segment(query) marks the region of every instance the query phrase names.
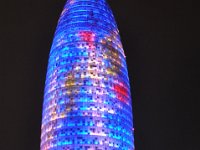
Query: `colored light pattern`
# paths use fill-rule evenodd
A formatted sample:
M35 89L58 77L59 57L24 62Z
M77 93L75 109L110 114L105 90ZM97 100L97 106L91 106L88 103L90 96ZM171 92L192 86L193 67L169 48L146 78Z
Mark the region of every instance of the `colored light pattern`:
M131 94L125 57L116 23L114 17L110 8L105 0L68 0L60 17L54 38L50 53L44 94L41 141L41 150L134 150L133 124Z

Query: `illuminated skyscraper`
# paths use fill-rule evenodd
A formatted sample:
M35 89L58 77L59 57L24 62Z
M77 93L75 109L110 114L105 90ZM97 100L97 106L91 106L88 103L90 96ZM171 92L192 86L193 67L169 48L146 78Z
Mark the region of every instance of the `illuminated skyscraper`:
M41 150L134 150L133 126L132 107L130 88L128 75L125 57L116 23L110 8L105 0L68 0L60 17L51 49L49 58L48 69L46 79L44 96L42 125L41 142Z

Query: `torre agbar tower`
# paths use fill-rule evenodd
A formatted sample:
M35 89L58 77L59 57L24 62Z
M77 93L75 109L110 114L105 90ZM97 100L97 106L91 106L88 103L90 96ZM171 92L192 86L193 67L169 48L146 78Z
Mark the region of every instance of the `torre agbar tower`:
M110 8L105 0L68 0L60 16L54 38L50 53L46 78L44 96L42 120L41 146L41 150L134 150L133 123L131 97L129 81L125 56L120 39L119 32L114 17Z

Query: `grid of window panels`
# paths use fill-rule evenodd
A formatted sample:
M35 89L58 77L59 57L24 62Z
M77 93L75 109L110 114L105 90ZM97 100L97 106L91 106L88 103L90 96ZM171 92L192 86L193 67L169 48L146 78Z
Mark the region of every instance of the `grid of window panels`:
M105 0L68 0L60 17L54 38L50 53L46 78L44 96L42 120L41 146L41 150L129 150L134 150L133 125L131 97L129 81L125 57L116 23L111 10Z

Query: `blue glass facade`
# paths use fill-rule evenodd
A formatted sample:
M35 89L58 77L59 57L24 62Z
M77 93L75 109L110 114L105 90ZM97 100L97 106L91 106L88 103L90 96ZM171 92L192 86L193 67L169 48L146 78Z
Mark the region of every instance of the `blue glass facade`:
M125 57L116 23L114 17L110 8L105 0L68 0L60 17L54 38L50 53L46 78L44 96L42 121L41 146L41 150L134 150L133 125L132 109L130 88L128 75Z

